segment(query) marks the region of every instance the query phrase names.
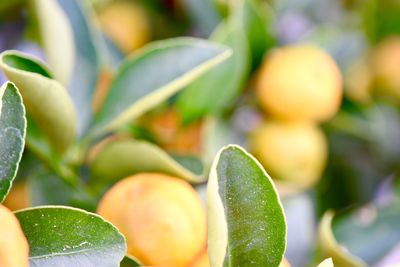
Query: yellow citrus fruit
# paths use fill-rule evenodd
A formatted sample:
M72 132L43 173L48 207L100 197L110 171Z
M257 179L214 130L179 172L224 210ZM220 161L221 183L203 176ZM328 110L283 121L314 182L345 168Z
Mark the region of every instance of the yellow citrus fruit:
M380 89L384 89L385 91L398 97L400 97L400 77L399 73L400 65L400 36L393 36L385 38L380 44L379 43L373 52L372 58L374 73L377 85Z
M327 157L327 143L324 135L319 128L312 123L308 122L292 121L288 122L280 121L268 121L263 123L253 131L249 137L249 146L251 151L272 177L297 186L299 188L307 188L315 184L320 177L324 169Z
M193 264L190 265L190 267L210 267L208 253L206 248L196 259Z
M128 253L134 256L147 266L169 267L173 266L178 267L188 266L206 245L206 220L204 208L196 191L185 180L157 173L142 173L121 180L108 191L101 200L98 207L98 213L111 222L124 234L127 240Z
M19 223L17 219L12 212L5 207L0 204L0 266L9 267L28 267L29 247L28 243L24 235Z
M28 185L26 181L20 181L20 182L13 184L12 188L11 189L3 203L4 206L13 211L26 208L30 206L30 201L29 190Z
M99 10L99 21L106 35L110 37L121 51L127 54L142 46L150 40L150 24L149 19L144 8L132 1L111 1Z
M275 51L266 58L259 72L256 86L258 99L262 107L273 116L283 119L298 120L323 121L332 117L337 111L340 105L342 97L342 80L340 71L337 65L331 56L323 50L317 47L310 45L294 45L280 48Z
M280 267L291 267L290 263L289 263L284 257L282 261L279 266Z

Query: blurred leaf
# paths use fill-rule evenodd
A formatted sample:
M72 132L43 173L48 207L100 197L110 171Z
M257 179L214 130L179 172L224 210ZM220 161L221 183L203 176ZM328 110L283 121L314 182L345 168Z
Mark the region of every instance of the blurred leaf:
M176 93L194 79L227 58L231 54L230 50L216 44L199 39L187 38L176 38L152 43L144 48L135 55L124 62L117 73L102 107L96 117L94 125L94 130L96 133L114 129L136 118L166 99Z
M334 266L333 262L331 258L327 258L329 259L326 259L317 266L319 267L334 267Z
M184 123L189 123L207 114L213 113L217 114L233 104L235 100L240 93L245 81L249 74L249 53L246 38L241 24L224 22L218 28L211 37L211 39L232 48L233 54L229 59L215 67L213 70L204 74L191 83L179 96L177 104L179 109L182 114Z
M182 3L184 7L187 11L188 15L193 21L194 26L194 30L199 32L199 35L203 36L208 36L216 27L220 23L221 18L217 11L216 7L212 0L204 0L200 1L196 0L183 0Z
M17 211L15 214L19 221L22 229L29 243L30 251L30 265L43 267L52 266L66 267L73 266L91 266L102 267L117 266L125 255L126 249L126 245L125 240L121 233L111 224L99 216L85 211L69 207L57 206L44 206Z
M48 172L42 172L30 176L28 180L29 186L29 193L32 206L51 205L66 205L93 211L96 209L96 204L94 200L90 198L86 192L81 188L75 187L67 183L62 179L56 175Z
M400 221L400 201L395 201L391 203L380 207L368 205L354 212L344 215L333 221L333 228L334 234L338 242L353 254L364 260L370 267L383 258L395 245L399 243L400 237L400 231L399 227Z
M72 31L68 19L63 11L58 4L56 0L35 0L34 3L36 13L42 38L42 42L49 64L53 70L55 78L65 86L67 85L73 69L74 59L74 46L73 44L74 40Z
M112 182L125 177L141 172L159 172L182 178L190 182L197 183L204 181L203 175L199 176L179 163L160 148L152 144L145 141L125 140L117 140L105 145L89 164L91 172L91 176L96 180Z
M101 49L103 45L101 37L90 20L91 11L86 1L72 0L56 0L68 18L72 30L75 50L73 72L68 85L68 90L75 105L76 109L79 114L78 119L78 135L80 136L87 130L92 118L92 99L95 91L101 68L101 64L105 63L100 53ZM104 56L104 51L101 51Z
M25 141L26 127L25 109L22 103L22 98L14 84L7 82L0 87L0 204L4 200L10 189L17 172L18 166L21 159L24 148Z
M332 231L332 220L335 214L331 211L327 211L324 215L320 223L318 232L319 236L319 243L322 255L323 258L330 257L333 259L335 266L342 267L362 267L367 266L362 260L355 256L351 254L344 249L338 244Z
M125 256L123 260L122 261L121 260L120 267L134 267L141 266L141 265L137 259L132 257L133 256Z
M252 57L252 65L254 69L263 61L263 57L267 50L276 44L276 40L272 31L272 25L274 17L272 8L266 3L260 3L260 1L252 0L241 0L236 4L232 15L243 27L246 34Z
M60 83L53 79L47 69L38 61L26 55L16 51L5 51L0 56L0 66L6 75L19 89L28 113L43 133L47 136L47 140L54 148L60 152L64 152L75 139L76 117L74 107L65 88Z
M275 188L271 179L258 162L253 157L238 146L231 145L220 150L213 163L210 173L207 195L209 237L208 248L211 267L242 266L278 266L282 259L286 243L286 224L282 206Z

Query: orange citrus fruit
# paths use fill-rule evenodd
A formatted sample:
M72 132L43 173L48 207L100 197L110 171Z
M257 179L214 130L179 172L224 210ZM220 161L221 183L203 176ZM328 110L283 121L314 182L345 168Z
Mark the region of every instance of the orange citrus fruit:
M319 128L312 123L308 122L293 121L289 122L283 121L266 121L253 131L249 138L249 146L251 151L273 178L295 185L300 188L307 188L315 184L321 176L324 169L327 158L327 142L325 137Z
M335 61L330 55L320 48L310 45L294 45L277 49L266 58L258 74L256 85L258 99L263 109L275 117L283 119L292 120L324 121L332 117L338 111L342 97L342 80L340 71Z
M9 267L28 267L29 247L28 243L24 234L17 219L12 212L5 207L0 204L0 266Z
M117 227L125 236L127 240L128 253L134 256L147 266L169 267L173 266L178 267L188 266L206 245L206 220L204 208L196 191L185 180L157 173L140 173L124 179L113 186L102 198L98 207L98 213Z

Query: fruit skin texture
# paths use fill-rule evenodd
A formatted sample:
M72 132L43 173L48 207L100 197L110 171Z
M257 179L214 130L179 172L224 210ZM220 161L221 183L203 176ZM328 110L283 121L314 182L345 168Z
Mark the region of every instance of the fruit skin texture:
M258 126L249 137L249 146L252 153L257 158L267 171L274 179L278 179L289 184L295 184L297 187L307 189L316 183L320 177L324 169L327 158L327 142L325 137L319 128L312 123L308 122L297 122L267 121Z
M157 173L141 173L124 179L113 186L104 196L101 200L98 207L98 213L117 227L125 236L127 240L128 253L134 256L147 266L168 267L172 266L179 267L188 266L206 245L206 216L200 198L190 184L181 179Z
M0 204L0 266L9 267L28 267L29 247L28 243L24 235L19 223L17 219L12 212L5 207Z
M378 87L387 93L395 96L400 97L400 77L399 73L400 65L400 36L392 36L387 38L377 45L377 46L373 52L372 59L374 75L375 75L375 81Z
M104 31L115 43L120 50L126 54L130 53L139 48L150 40L150 23L145 11L142 7L132 1L111 1L99 10L99 21Z
M294 45L280 48L275 51L266 58L259 72L256 87L258 100L264 110L277 118L291 120L304 120L320 122L327 120L333 116L339 108L342 97L342 79L340 71L336 63L329 54L317 47L310 45Z
M207 249L205 249L194 262L194 263L189 266L191 267L210 267L208 254Z

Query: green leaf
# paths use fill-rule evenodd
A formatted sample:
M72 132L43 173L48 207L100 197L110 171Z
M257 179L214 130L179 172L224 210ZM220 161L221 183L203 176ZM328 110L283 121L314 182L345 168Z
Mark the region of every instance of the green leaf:
M343 215L335 219L332 226L334 235L340 245L344 247L350 252L364 261L369 266L373 266L390 252L396 245L400 237L400 231L399 227L400 221L400 215L398 211L400 210L400 203L398 200L383 206L378 206L370 204L363 207L359 210Z
M72 266L88 266L105 267L118 266L126 252L126 245L125 240L121 233L111 224L99 216L85 211L69 207L57 206L44 206L17 211L15 214L19 221L22 229L29 243L30 251L30 266L44 267L51 266L67 267Z
M26 129L26 124L25 111L20 94L14 84L7 82L0 87L0 204L4 200L10 189L18 168L19 163L22 157L22 153L24 149Z
M194 79L231 55L231 51L225 47L203 40L191 38L175 38L171 39L155 42L147 46L131 58L125 61L118 71L102 107L96 116L94 126L95 133L114 129L136 118L176 93Z
M272 26L274 15L271 7L266 3L260 3L260 1L252 0L242 0L237 2L238 4L234 6L233 15L234 19L243 26L251 52L253 69L255 68L263 61L263 57L267 50L276 44L276 40L272 31Z
M102 49L105 45L100 37L100 34L90 19L93 15L90 7L86 1L74 0L57 0L59 5L67 16L72 30L75 50L74 59L74 67L72 75L68 85L68 90L75 105L76 109L79 113L78 122L78 135L81 136L87 129L91 122L93 116L92 107L92 101L100 74L102 67L106 67L106 59L103 58L106 53Z
M34 0L34 6L39 25L39 29L42 39L43 48L49 63L53 70L55 78L65 86L67 85L73 69L74 59L74 47L73 43L74 41L71 27L65 14L58 4L56 0Z
M38 127L46 136L49 143L59 152L64 152L75 139L76 117L74 107L65 88L60 83L53 79L46 67L32 57L16 51L6 51L0 54L0 67L8 78L16 84L23 98L23 101L28 113L32 118Z
M281 203L274 185L271 179L254 157L249 154L240 147L231 145L221 149L219 153L214 160L210 173L207 192L208 224L209 239L208 246L211 267L246 266L278 266L282 260L286 244L286 222Z
M184 123L189 123L207 114L213 113L217 114L233 104L240 92L249 74L249 53L246 38L243 29L240 25L233 23L222 23L210 38L233 49L233 54L229 59L215 67L212 71L208 72L201 76L189 85L180 95L177 104L179 109L182 114Z
M190 182L197 183L204 181L204 176L198 176L190 170L186 168L160 148L155 145L145 141L125 140L116 140L105 145L89 165L92 178L96 181L107 181L112 182L136 173L143 172L159 172L182 178Z
M121 263L120 262L120 267L136 267L141 266L141 263L135 258L131 256L125 256Z
M319 242L321 253L322 258L330 257L334 260L335 265L343 267L362 267L367 266L362 260L355 256L351 254L346 250L344 250L336 240L333 234L332 229L332 220L335 214L331 211L327 211L324 215L320 223L318 232Z

